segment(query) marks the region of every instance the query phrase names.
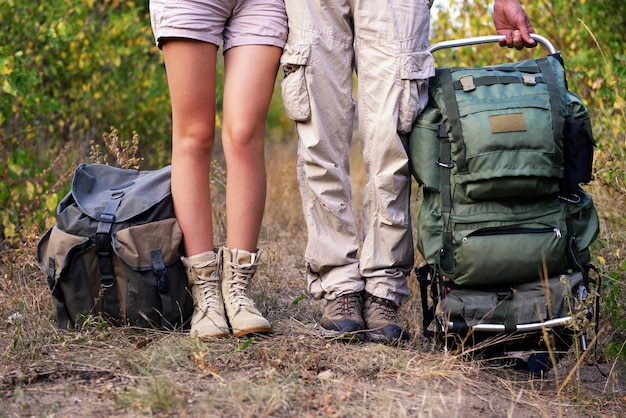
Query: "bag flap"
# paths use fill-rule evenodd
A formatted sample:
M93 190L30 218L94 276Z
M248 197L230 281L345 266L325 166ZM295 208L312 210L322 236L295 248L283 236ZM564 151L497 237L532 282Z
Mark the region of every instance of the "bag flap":
M115 222L123 222L144 212L160 202L171 194L170 179L171 167L167 166L157 171L144 171L130 170L99 164L81 164L75 169L72 185L71 196L82 212L91 218L97 219L111 199L120 199L120 204L115 213ZM61 213L64 208L62 202L57 209L57 215Z
M522 284L515 287L518 295L516 298L518 317L521 311L528 311L531 305L536 306L536 300L542 297L545 304L541 311L543 317L533 318L533 321L539 321L563 317L571 314L574 308L571 302L577 292L578 287L582 284L583 280L582 272L569 273L549 278L547 282L540 281Z
M541 194L550 195L558 190L558 180L563 174L562 136L565 113L565 80L563 67L554 57L550 57L482 68L439 68L430 89L430 100L443 112L450 140L454 180L458 184L488 180L483 185L483 190L489 190L493 179L512 177L536 177L550 179L553 186L540 190ZM522 190L514 188L516 195L523 192L534 196L538 191L532 182Z
M94 244L87 237L77 236L64 232L55 225L42 237L37 246L37 260L42 270L50 277L52 272L49 270L54 267L54 277L58 277L61 273L68 265L70 261L76 253L80 252Z
M165 265L170 265L178 261L181 255L180 248L182 240L182 232L176 218L169 218L159 221L153 222L148 224L138 225L123 229L115 233L113 237L113 247L114 251L125 264L132 269L138 271L153 270L153 251L159 250L160 254Z

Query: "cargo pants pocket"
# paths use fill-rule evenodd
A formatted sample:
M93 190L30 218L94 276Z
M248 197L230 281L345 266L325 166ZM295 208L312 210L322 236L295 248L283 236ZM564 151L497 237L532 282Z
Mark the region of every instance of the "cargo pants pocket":
M310 45L302 45L287 46L281 58L281 63L284 74L284 78L281 82L281 92L286 115L291 119L297 122L303 122L308 121L311 117L311 112L310 99L306 79L306 68L309 58Z
M430 52L426 51L422 51L413 53L402 55L400 61L399 75L401 84L398 107L398 132L405 134L411 132L414 123L417 117L425 107L428 99L428 78L434 75L434 61Z

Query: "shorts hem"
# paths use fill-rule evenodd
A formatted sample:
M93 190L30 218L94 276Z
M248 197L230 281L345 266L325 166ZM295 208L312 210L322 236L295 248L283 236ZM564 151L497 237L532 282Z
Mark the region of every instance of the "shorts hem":
M172 28L171 30L163 29L161 30L156 38L156 43L159 48L162 48L163 44L162 40L173 39L187 39L191 40L204 42L209 43L215 45L219 47L221 43L221 39L215 36L200 31L196 31L186 30L178 28Z
M224 51L234 47L254 45L273 46L277 47L282 49L286 44L286 40L275 37L261 36L251 36L247 37L239 37L233 41L224 43Z

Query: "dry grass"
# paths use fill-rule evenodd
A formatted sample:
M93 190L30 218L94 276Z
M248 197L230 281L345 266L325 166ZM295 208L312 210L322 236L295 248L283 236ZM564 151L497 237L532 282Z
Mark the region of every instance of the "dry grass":
M24 237L23 248L0 253L0 320L0 416L131 416L346 417L359 416L406 417L544 417L623 416L626 412L624 364L599 361L596 351L590 350L584 362L577 362L573 353L545 378L534 378L499 367L493 363L464 359L461 355L445 353L420 338L421 316L417 284L411 279L413 299L399 312L415 334L411 342L402 348L367 343L351 344L322 340L317 335L318 303L306 296L302 260L306 235L301 216L295 173L295 147L284 147L270 151L268 203L261 244L267 255L264 268L253 286L253 296L274 327L273 336L201 342L182 334L130 328L111 328L100 322L81 332L64 332L57 330L51 298L33 255L39 233L35 231ZM358 159L355 165L355 184L363 184ZM608 242L620 242L624 247L623 235Z

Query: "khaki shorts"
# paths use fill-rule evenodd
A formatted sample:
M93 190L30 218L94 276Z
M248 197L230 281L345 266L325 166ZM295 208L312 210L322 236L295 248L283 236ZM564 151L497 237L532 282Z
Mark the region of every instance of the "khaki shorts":
M283 0L176 0L150 0L150 11L152 27L157 45L161 48L163 39L170 38L184 38L207 42L219 46L223 42L224 51L236 46L249 45L269 45L283 48L287 37L287 19Z

